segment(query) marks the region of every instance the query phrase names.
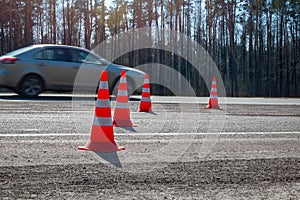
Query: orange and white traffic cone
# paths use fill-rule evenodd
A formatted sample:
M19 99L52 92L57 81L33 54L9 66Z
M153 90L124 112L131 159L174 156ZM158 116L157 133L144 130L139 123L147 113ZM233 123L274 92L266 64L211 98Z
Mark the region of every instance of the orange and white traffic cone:
M217 86L216 82L216 78L214 75L212 82L210 96L208 105L204 108L209 109L220 109L220 108L218 104Z
M139 108L138 112L152 112L152 107L150 93L149 74L145 74L145 78L143 87L142 92L142 99L141 99Z
M101 75L98 92L95 110L94 115L93 126L92 124L90 139L86 145L78 147L79 150L88 150L96 152L113 152L126 149L122 147L119 147L114 140L114 135L112 123L111 112L110 102L109 98L108 79L107 72L103 71Z
M127 86L126 75L126 71L122 69L120 81L119 83L117 96L116 100L116 104L114 112L113 122L113 126L120 127L132 127L137 126L131 122L130 116L130 112L128 98Z

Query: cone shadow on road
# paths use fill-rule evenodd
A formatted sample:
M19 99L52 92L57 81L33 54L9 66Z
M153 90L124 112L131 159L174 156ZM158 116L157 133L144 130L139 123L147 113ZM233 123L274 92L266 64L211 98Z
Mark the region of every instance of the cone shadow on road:
M119 159L117 152L101 153L103 152L95 152L96 154L104 160L108 162L112 165L116 167L117 168L122 168L122 165Z
M140 112L144 114L158 115L158 114L152 111L148 112Z
M133 132L138 132L132 127L123 126L121 127L120 125L119 129L120 128Z
M152 111L150 112L149 113L149 114L156 115L158 114Z

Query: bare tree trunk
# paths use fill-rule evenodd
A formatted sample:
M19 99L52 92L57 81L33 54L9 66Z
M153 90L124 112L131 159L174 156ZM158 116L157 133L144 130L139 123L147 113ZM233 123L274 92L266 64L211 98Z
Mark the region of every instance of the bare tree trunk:
M251 91L252 95L253 95L255 87L254 68L253 61L254 58L253 55L253 18L252 7L253 9L252 1L250 0L249 21L249 45L248 43L249 49L249 55L248 59L249 65L249 78L248 83L250 86Z
M56 0L53 0L53 43L56 44L57 42L57 22L56 17L57 19L56 14Z
M254 40L254 93L256 97L258 95L259 87L258 81L259 81L257 77L259 76L257 76L259 69L258 70L259 64L259 62L258 57L259 59L258 40L258 28L259 24L258 17L258 8L259 0L257 0L255 4L255 7L253 7L255 10L255 23Z
M231 3L227 2L227 26L229 34L229 54L228 52L229 58L230 77L231 83L231 95L234 96L238 96L237 74L237 66L235 52L235 26L236 20L235 22L236 10L236 1L234 0Z
M265 84L264 96L270 96L270 76L269 78L271 71L271 42L272 32L271 34L272 26L272 14L270 10L270 8L268 8L266 12L266 17L267 35L267 48L266 59L265 76L265 81L264 86Z
M90 38L91 40L91 21L90 23L91 18L90 13L92 8L90 8L89 0L87 0L85 4L84 11L84 16L85 14L84 21L85 33L84 37L85 41L85 48L90 49L91 47Z
M25 34L24 32L25 39L25 46L27 46L31 44L32 44L32 24L31 13L32 11L31 2L30 0L26 0L26 4L25 11L26 12L25 19Z

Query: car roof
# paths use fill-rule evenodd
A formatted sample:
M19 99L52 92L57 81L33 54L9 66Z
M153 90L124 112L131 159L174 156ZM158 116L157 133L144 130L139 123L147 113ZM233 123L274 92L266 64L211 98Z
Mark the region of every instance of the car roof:
M35 44L31 46L34 47L61 47L72 48L76 49L85 50L87 51L88 50L81 47L67 45L55 44Z
M52 44L33 44L35 45L31 45L18 49L15 50L4 55L7 56L14 56L24 54L24 53L27 54L27 52L31 52L33 50L41 48L46 48L50 47L59 48L59 47L71 49L75 49L89 52L89 53L93 52L86 49L79 47L66 45Z

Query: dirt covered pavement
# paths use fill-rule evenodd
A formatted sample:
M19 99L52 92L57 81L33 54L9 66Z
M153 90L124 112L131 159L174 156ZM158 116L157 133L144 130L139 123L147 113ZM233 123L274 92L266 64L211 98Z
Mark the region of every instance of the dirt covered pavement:
M132 112L132 119L138 126L134 130L115 128L116 140L118 144L126 147L126 151L115 154L122 167L116 167L107 163L98 155L92 152L78 151L77 146L85 143L89 137L89 113L76 110L69 99L58 99L20 100L6 98L1 100L0 161L0 199L300 199L300 110L299 105L245 105L235 104L227 105L218 113L212 114L210 110L203 110L204 104L185 103L181 104L167 103L154 103L153 108L155 115L151 115ZM220 133L209 133L211 124L215 124L222 129ZM138 102L132 102L131 109L136 110ZM216 115L216 121L210 121ZM201 148L206 145L211 148Z
M284 159L262 159L240 160L223 160L183 163L179 162L170 164L166 167L149 173L137 174L128 173L118 170L113 169L102 164L52 165L48 165L13 167L1 167L1 198L6 199L16 198L59 199L159 199L239 199L243 198L248 199L299 199L300 186L299 179L299 159L286 158Z

